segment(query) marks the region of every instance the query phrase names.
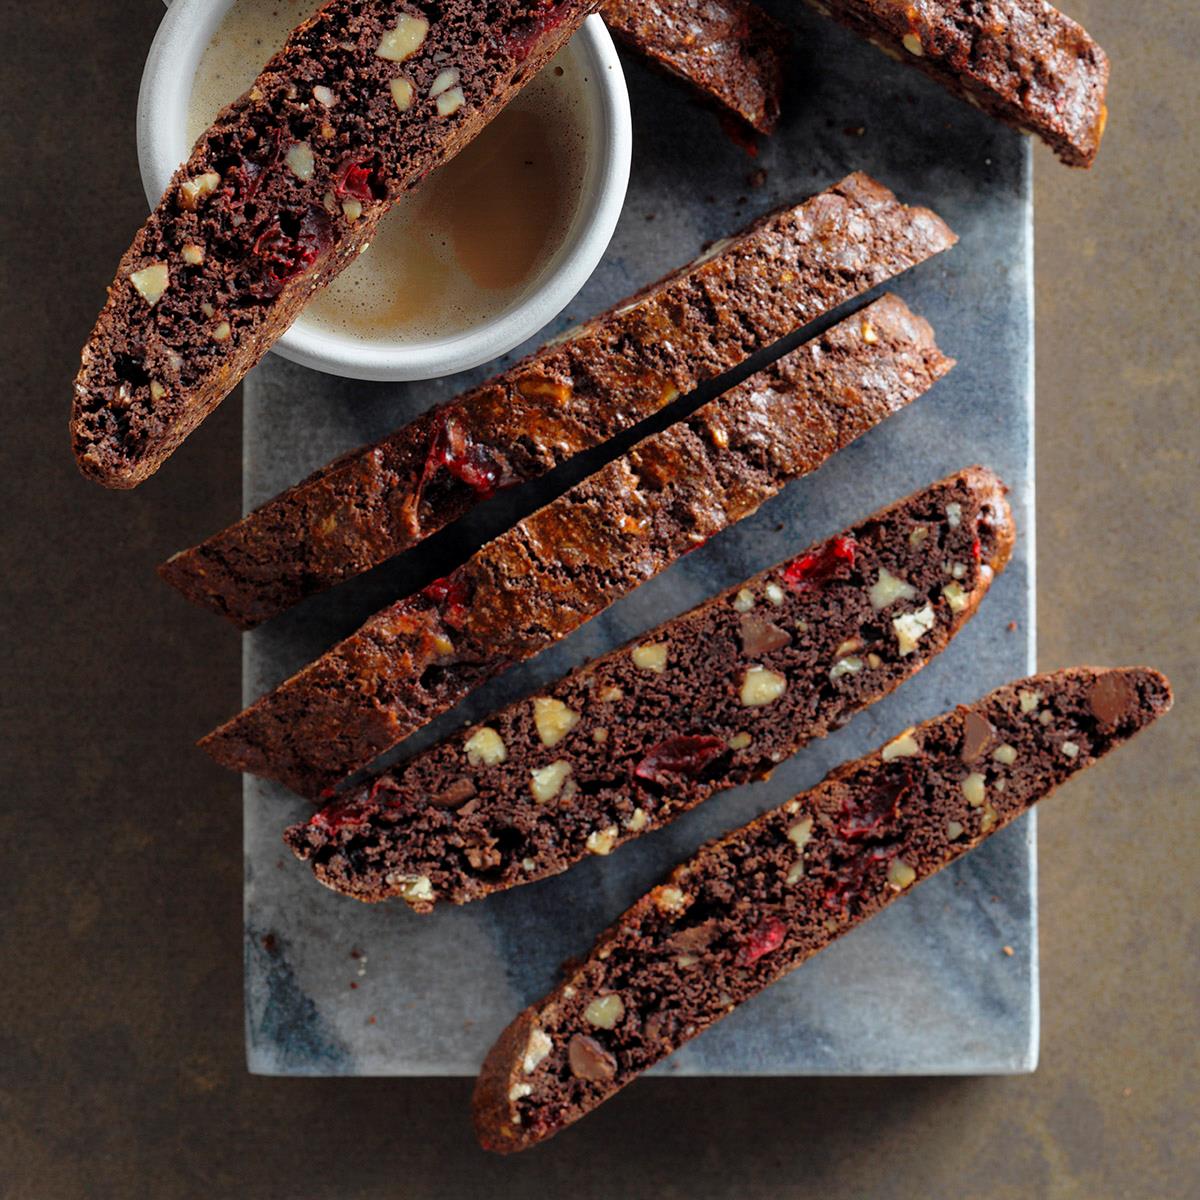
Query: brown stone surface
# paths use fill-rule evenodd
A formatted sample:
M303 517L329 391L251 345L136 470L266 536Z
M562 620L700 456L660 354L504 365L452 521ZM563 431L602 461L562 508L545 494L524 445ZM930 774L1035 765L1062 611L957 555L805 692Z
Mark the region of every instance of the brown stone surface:
M1200 31L1194 0L1072 0L1068 7L1113 55L1112 121L1096 168L1081 176L1038 149L1040 665L1147 661L1168 671L1177 689L1177 710L1125 752L1095 769L1041 818L1043 1064L1031 1078L896 1081L646 1081L552 1144L508 1163L476 1150L467 1117L470 1081L274 1081L246 1076L242 1055L240 802L237 782L186 744L237 706L238 646L225 627L198 617L154 578L155 563L236 515L239 406L225 405L155 479L133 494L105 494L77 476L65 434L71 377L112 266L144 212L130 133L141 60L159 15L157 0L32 5L0 0L4 44L1 208L0 365L11 422L0 445L6 487L0 608L5 617L0 965L0 1197L27 1200L244 1196L250 1200L508 1197L800 1197L1173 1198L1197 1191L1197 810L1197 504L1200 350L1194 315L1200 241L1197 212ZM174 815L182 803L206 805L211 825L181 839Z

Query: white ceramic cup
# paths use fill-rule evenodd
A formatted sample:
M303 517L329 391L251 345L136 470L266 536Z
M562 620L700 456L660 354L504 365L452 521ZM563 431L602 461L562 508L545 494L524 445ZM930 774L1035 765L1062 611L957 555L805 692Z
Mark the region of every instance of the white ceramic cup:
M573 38L566 52L577 57L579 70L595 85L583 88L583 125L588 142L582 160L584 175L579 206L559 248L525 296L510 309L463 332L437 338L397 341L363 340L301 325L293 326L272 348L290 361L337 375L366 380L407 380L431 378L466 370L499 357L536 333L566 307L596 267L607 247L622 209L628 182L632 143L628 95L621 67L609 34L600 17L593 14ZM137 135L140 172L149 205L156 206L176 167L188 157L187 118L192 85L203 52L235 0L164 0L169 6L149 52L138 100Z

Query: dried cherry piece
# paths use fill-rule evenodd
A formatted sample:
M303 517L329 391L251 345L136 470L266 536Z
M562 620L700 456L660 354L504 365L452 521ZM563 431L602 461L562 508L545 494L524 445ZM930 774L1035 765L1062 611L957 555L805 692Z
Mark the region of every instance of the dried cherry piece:
M905 777L885 781L865 794L848 794L842 801L838 834L847 841L863 840L878 835L885 825L895 820L899 815L902 797L909 791L910 783Z
M782 920L776 917L767 917L762 920L750 932L740 948L735 959L735 966L748 966L776 950L783 943L786 932L786 926Z
M973 541L971 548L971 553L973 558L977 563L981 561L982 553L981 541L977 536Z
M542 12L516 29L507 37L506 44L511 54L518 62L527 57L541 37L561 24L566 15L566 6L563 0L539 0Z
M223 172L228 193L227 202L232 210L239 211L255 197L269 169L275 166L283 156L283 132L276 129L271 135L269 151L265 159L260 161L244 156L239 156L235 163Z
M729 112L723 112L718 115L719 124L728 139L753 159L759 155L759 146L757 132L751 124L739 115Z
M633 770L637 778L656 783L663 783L667 781L665 777L681 775L696 777L710 764L727 752L729 748L725 740L718 737L705 735L682 735L667 740L652 748Z
M433 581L423 589L421 594L431 601L439 610L446 625L452 628L462 628L468 614L468 603L470 599L470 589L465 580L454 574Z
M852 567L856 558L857 543L851 537L837 536L818 550L795 559L785 569L783 575L785 582L797 590L806 586L813 586L832 577L842 562Z
M251 250L257 276L250 285L251 293L259 298L271 298L278 295L289 281L309 268L333 243L332 225L327 214L320 208L310 208L295 224L295 232L291 234L284 231L280 221L273 222L260 233Z
M491 498L502 484L504 472L487 448L472 439L459 423L448 417L442 417L429 452L431 459L473 490L483 499Z
M360 803L360 797L355 796L326 806L318 811L309 821L309 825L324 829L332 835L345 826L364 824L368 819L370 809Z
M377 162L373 154L364 158L347 160L341 167L336 177L335 192L338 197L351 196L362 201L371 201L384 198L387 192L379 178Z
M889 849L882 847L874 847L869 849L865 848L843 862L832 874L823 894L823 902L826 908L841 913L845 912L851 901L862 899L866 891L865 882L876 864L886 862L890 856Z
M227 173L226 178L232 192L238 203L243 205L253 198L262 182L263 168L260 164L250 159L243 158Z

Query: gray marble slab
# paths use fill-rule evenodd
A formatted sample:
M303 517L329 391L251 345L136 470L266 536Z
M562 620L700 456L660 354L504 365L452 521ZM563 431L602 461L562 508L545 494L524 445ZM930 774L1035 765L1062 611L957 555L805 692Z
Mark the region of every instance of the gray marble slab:
M546 334L605 307L764 210L819 189L853 169L867 169L910 201L934 206L962 237L958 248L898 281L893 288L929 320L960 365L933 392L553 649L494 683L408 743L409 751L910 491L970 462L987 462L1009 481L1021 532L1017 554L964 634L917 679L828 739L805 749L767 782L716 797L669 828L558 878L422 919L401 906L363 906L322 889L280 843L281 829L307 812L304 803L277 786L248 778L245 787L246 1032L250 1070L270 1075L471 1075L500 1028L552 984L559 963L587 948L595 934L674 863L706 839L744 821L905 727L1033 668L1031 153L1026 142L819 18L775 6L796 27L801 50L783 127L752 162L677 85L626 58L635 122L635 154L629 200L609 253L577 299ZM999 1073L1033 1070L1038 1043L1035 824L1027 817L751 1002L657 1069L683 1075ZM244 504L254 506L342 450L376 437L491 371L418 384L364 385L322 376L270 357L246 380ZM311 602L244 639L244 689L247 702L291 673L387 601L421 586L534 503L528 492L503 497L413 555ZM748 175L765 169L765 183L752 188Z

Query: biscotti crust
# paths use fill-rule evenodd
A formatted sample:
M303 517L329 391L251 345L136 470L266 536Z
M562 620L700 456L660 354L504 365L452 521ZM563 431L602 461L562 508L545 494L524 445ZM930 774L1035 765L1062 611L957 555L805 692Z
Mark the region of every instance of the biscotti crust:
M653 63L691 84L700 94L762 134L771 134L778 123L785 68L791 51L791 33L752 0L607 0L601 11L607 25L620 39Z
M848 931L1024 813L1051 791L1165 713L1173 701L1167 679L1148 668L1076 668L1010 683L976 702L904 732L876 752L834 770L820 785L698 851L603 933L588 957L568 969L559 988L516 1018L487 1056L475 1092L473 1116L484 1148L506 1153L533 1146L590 1111L647 1069Z
M406 550L458 518L497 489L536 478L582 451L598 445L829 310L954 244L954 234L928 209L903 206L887 188L859 172L803 202L769 214L688 265L550 344L487 382L372 445L348 453L194 548L178 553L160 568L161 576L190 599L246 629L271 618L307 596L361 573Z
M896 298L887 295L662 432L653 436L487 545L443 581L380 612L331 651L205 739L201 745L223 765L273 778L309 797L335 785L454 704L479 684L551 645L686 552L755 510L766 499L928 389L953 364L937 350L930 327Z
M1002 484L989 470L975 466L933 484L574 671L564 679L393 768L288 831L285 840L325 886L363 901L398 898L426 913L439 901L460 904L565 870L583 857L610 854L625 842L661 827L716 792L764 777L808 740L831 732L922 669L964 625L1011 554L1015 531ZM906 628L920 614L919 637L910 639Z
M810 0L810 6L854 30L894 57L920 69L964 99L1003 122L1043 138L1066 165L1089 168L1095 160L1108 118L1105 102L1109 73L1109 58L1083 28L1044 0L990 0L986 4L954 0Z
M109 487L131 488L153 473L285 331L313 291L328 282L367 245L379 218L397 198L472 139L596 7L595 0L503 0L484 7L457 0L435 6L384 0L367 6L355 0L331 0L293 33L246 94L222 112L174 176L161 201L123 257L76 378L71 430L77 461L84 474Z

